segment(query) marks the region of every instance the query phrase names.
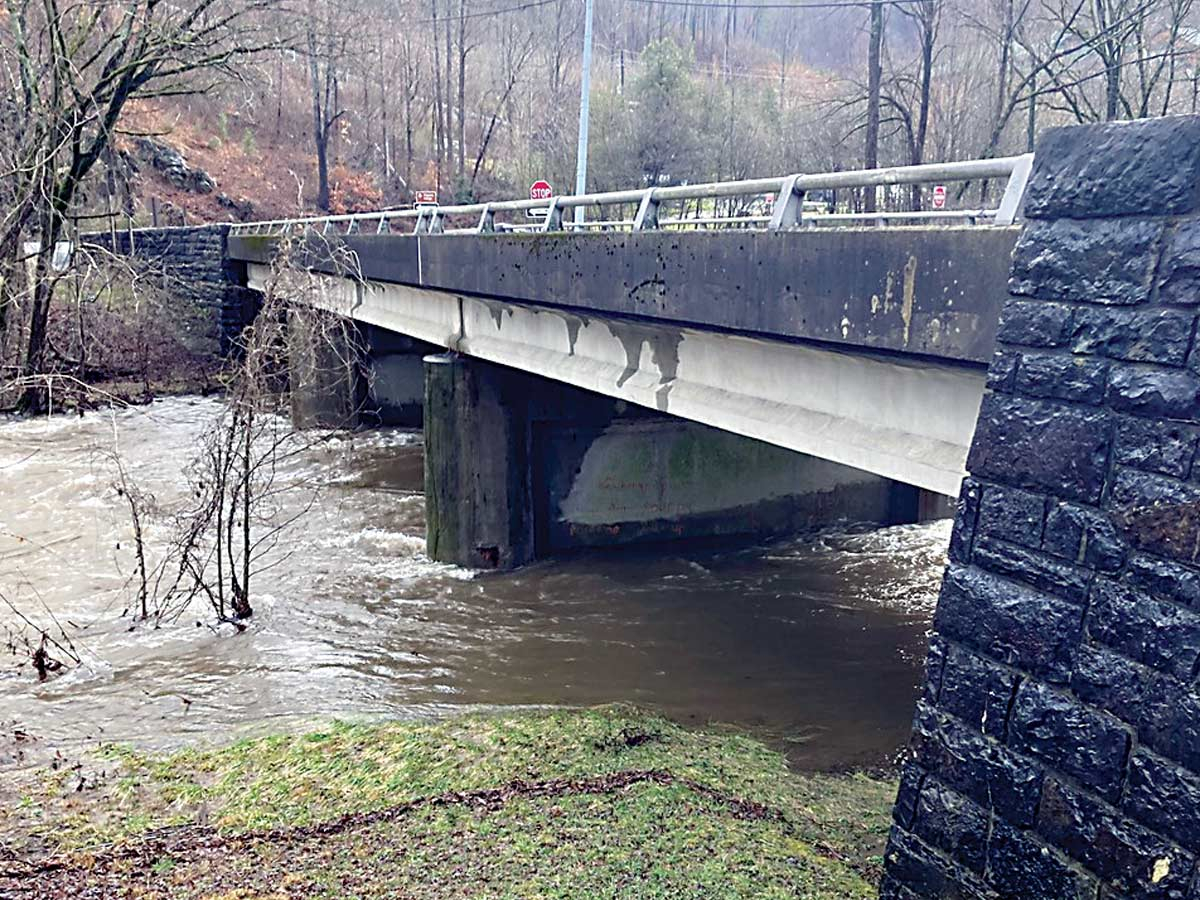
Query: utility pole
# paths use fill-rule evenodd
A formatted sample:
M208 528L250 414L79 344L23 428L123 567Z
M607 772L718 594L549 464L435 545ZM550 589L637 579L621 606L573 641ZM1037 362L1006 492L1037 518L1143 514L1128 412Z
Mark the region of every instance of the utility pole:
M868 104L865 137L864 169L878 168L878 154L880 119L880 103L882 68L881 56L884 27L882 0L873 0L870 9L870 22L868 62ZM865 212L874 212L876 208L876 187L865 188L864 206Z
M588 151L588 131L590 88L590 73L592 57L592 40L593 0L585 0L584 40L581 85L581 93L575 195L586 194L587 161ZM574 222L579 226L584 222L584 208L577 205L574 209Z

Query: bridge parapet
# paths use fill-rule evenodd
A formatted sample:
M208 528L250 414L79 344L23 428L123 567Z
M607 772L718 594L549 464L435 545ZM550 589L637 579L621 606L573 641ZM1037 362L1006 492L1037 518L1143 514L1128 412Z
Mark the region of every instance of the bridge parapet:
M961 363L986 365L994 342L994 329L1033 154L1016 157L858 171L796 175L707 184L668 186L585 195L246 223L232 226L229 241L230 256L252 264L268 264L285 242L299 264L334 275L345 275L348 255L363 280L577 311L641 318L787 340L809 340L883 352L924 355ZM989 179L1006 180L998 208L983 210L954 209L805 214L804 198L816 191L888 188L909 198L907 187L935 181L964 184ZM497 233L496 213L519 213L549 204L540 225L510 229L534 234ZM704 202L737 197L743 212L717 217ZM808 224L860 225L904 222L903 228L849 227L810 229ZM568 220L562 212L602 209L600 219ZM666 204L695 202L692 214L668 216ZM470 228L447 228L449 222L479 219ZM965 220L989 222L988 227L962 225Z
M1012 278L959 504L912 741L895 809L882 895L889 900L947 897L1200 898L1200 477L1200 354L1194 343L1200 292L1200 118L1190 117L1054 130L1040 143L1026 208L1030 220L1014 252Z
M310 238L299 243L298 262L331 275L346 275L345 249L351 250L359 276L369 283L404 285L434 291L565 310L582 315L613 315L777 339L814 341L861 350L918 355L981 367L989 361L1017 228L916 227L900 229L844 229L813 232L611 233L483 236L469 239L432 235L356 235ZM252 264L268 265L285 237L230 235L229 255Z

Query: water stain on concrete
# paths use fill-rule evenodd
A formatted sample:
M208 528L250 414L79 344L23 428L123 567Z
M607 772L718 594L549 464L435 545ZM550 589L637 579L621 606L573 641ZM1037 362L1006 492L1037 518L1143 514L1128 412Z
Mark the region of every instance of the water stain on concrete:
M656 405L660 411L665 411L670 390L677 376L679 360L679 346L683 338L682 332L668 332L626 322L608 322L608 328L621 344L626 358L625 368L617 381L617 386L621 387L639 371L643 347L648 345L651 353L650 362L659 370L659 387L656 391Z
M917 260L914 255L910 255L904 269L904 280L901 313L903 324L903 339L902 346L907 347L909 342L913 309L915 297L915 282L917 267Z
M587 318L583 316L572 314L560 313L567 330L568 343L570 356L574 356L576 351L576 346L581 329L588 324Z

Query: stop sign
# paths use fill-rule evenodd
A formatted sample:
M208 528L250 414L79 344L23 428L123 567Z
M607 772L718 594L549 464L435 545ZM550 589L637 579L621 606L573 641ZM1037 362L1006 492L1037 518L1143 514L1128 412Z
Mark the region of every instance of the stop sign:
M932 205L935 210L940 210L945 208L946 202L946 189L944 185L937 185L933 187L932 200Z
M553 190L550 184L544 180L538 180L533 183L530 188L529 195L531 200L549 200L553 195Z

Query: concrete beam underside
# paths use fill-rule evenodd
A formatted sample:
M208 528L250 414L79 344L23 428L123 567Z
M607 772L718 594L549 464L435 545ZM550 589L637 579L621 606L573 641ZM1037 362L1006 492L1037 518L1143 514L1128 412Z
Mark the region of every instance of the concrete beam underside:
M947 495L957 495L984 388L985 374L977 369L918 360L896 360L765 339L568 312L380 282L364 282L312 272L308 302L345 316L469 355ZM268 266L249 264L249 285L260 290L270 276Z

